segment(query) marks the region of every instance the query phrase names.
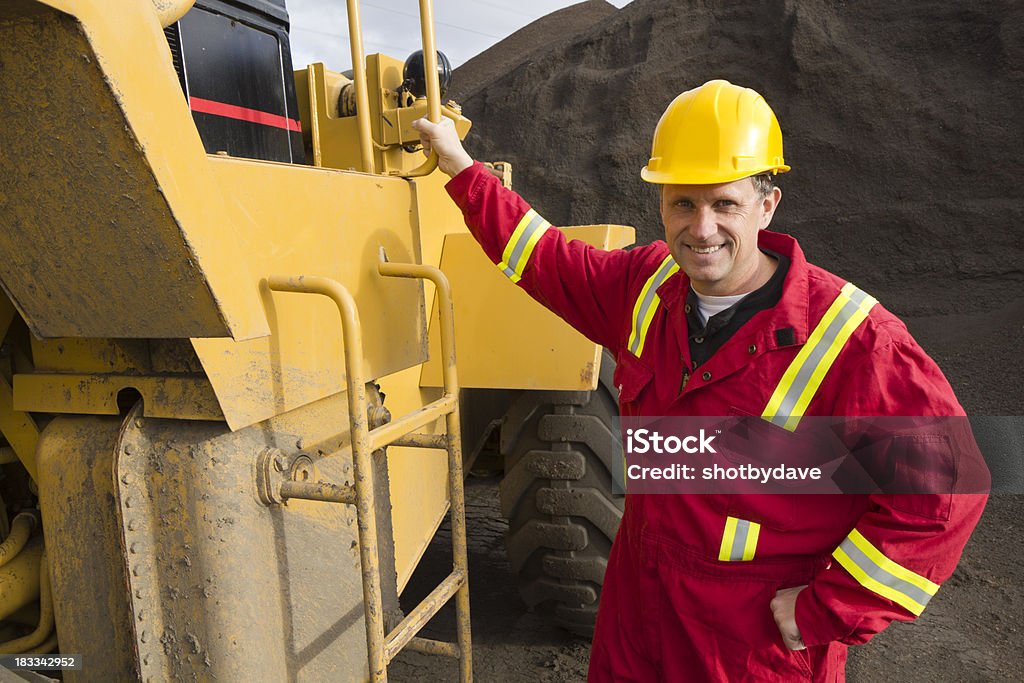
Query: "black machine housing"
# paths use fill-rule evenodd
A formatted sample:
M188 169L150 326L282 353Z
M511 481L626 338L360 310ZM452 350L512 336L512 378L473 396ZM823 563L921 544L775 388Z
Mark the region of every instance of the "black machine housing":
M225 152L232 156L290 163L305 164L305 155L297 105L289 40L289 20L284 0L199 0L179 21L164 29L177 73L207 153Z

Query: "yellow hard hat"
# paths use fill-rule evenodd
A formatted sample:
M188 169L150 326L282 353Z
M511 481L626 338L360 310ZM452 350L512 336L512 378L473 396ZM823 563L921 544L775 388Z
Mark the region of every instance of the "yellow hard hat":
M723 183L766 172L781 173L791 170L784 162L781 129L773 112L762 96L754 90L738 86L724 80L713 80L677 96L664 112L655 130L650 161L641 171L642 180L657 184L712 184Z

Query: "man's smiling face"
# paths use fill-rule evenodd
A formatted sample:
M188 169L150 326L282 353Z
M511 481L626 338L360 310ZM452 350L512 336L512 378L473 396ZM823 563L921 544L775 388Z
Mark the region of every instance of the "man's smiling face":
M749 292L757 287L761 256L757 246L758 231L768 226L781 197L781 191L776 187L765 197L761 197L750 178L742 178L733 182L711 185L662 185L661 190L661 213L667 243L674 258L699 293L714 296L726 296Z

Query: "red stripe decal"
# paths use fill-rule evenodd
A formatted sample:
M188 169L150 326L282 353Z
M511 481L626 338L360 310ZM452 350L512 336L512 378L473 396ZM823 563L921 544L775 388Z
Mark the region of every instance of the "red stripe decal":
M243 107L195 97L189 97L189 103L192 111L236 119L293 131L301 132L300 122L286 117Z

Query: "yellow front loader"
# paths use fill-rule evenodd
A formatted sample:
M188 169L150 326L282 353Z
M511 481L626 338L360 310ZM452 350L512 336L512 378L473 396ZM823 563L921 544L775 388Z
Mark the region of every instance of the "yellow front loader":
M80 668L64 671L65 680L386 680L388 663L403 648L459 658L462 681L472 677L463 472L488 444L506 458L501 504L510 521L509 556L528 602L549 607L564 626L583 634L592 627L607 551L621 515L621 500L610 496L615 398L603 352L545 311L500 275L469 237L432 158L424 160L411 121L449 116L463 137L471 127L455 102L443 102L429 0L419 2L424 46L419 63L363 53L357 1L347 2L353 73L335 74L318 65L292 70L284 0L7 0L0 5L0 284L0 470L0 653L81 654ZM428 598L403 615L397 599L447 513L451 513L453 570ZM458 639L453 644L420 638L418 630L450 599L457 605ZM607 249L631 243L632 228L586 225L566 232ZM512 170L499 162L493 170L510 184Z

